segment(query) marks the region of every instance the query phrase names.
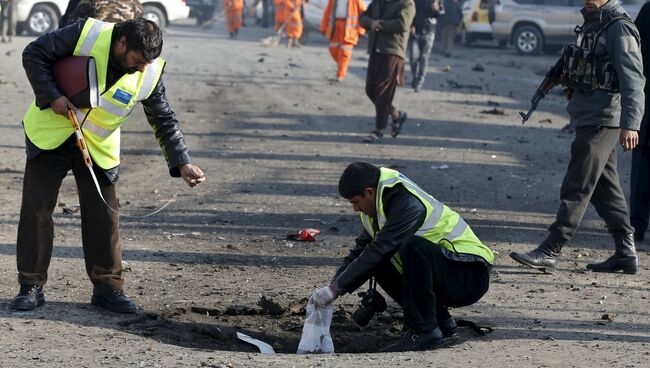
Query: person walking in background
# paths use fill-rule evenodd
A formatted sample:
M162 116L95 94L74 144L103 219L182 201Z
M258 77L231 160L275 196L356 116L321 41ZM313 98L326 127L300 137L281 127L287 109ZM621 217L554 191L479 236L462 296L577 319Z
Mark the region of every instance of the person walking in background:
M424 83L429 56L435 39L436 18L445 13L438 0L415 0L416 14L411 27L411 33L408 41L407 52L409 59L412 77L412 87L417 93Z
M646 83L650 75L650 3L646 3L641 9L635 21L636 26L640 34L644 76L646 77L645 92L645 113L641 125L639 135L639 145L633 149L632 155L630 207L630 219L631 223L634 228L634 235L635 241L643 241L646 232L648 228L650 212L650 135L648 131L648 126L650 123L650 84Z
M275 0L275 29L278 30L284 26L284 31L287 36L287 48L300 47L299 39L302 35L303 27L301 11L303 0Z
M0 14L0 20L1 42L12 42L12 36L14 36L16 31L15 10L17 0L6 0L4 1L0 1L0 5L1 9Z
M444 3L445 14L440 19L440 26L442 41L442 54L447 57L451 57L451 51L453 47L455 40L457 30L462 20L462 12L461 5L459 0L445 0Z
M224 9L226 16L227 27L229 34L230 39L235 39L237 36L239 30L242 26L242 19L244 7L244 0L224 0Z
M397 84L403 84L404 78L404 58L411 25L416 12L414 0L375 0L370 3L366 11L361 14L360 23L369 33L368 50L369 58L366 81L366 93L375 106L376 113L375 122L375 129L362 140L367 143L379 143L383 136L383 131L387 126L389 115L393 120L391 136L396 138L407 118L407 114L396 109L392 104Z
M359 35L365 34L365 30L358 23L359 16L366 8L363 0L329 0L322 18L320 29L324 36L330 40L329 50L330 54L337 64L336 81L342 81L345 79L351 58L353 47L358 43Z

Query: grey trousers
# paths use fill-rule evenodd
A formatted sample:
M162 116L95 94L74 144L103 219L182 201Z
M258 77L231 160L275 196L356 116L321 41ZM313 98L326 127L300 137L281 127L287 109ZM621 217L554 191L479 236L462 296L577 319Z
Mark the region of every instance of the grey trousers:
M426 75L426 69L428 64L428 60L432 49L435 38L435 34L432 30L431 32L411 34L408 41L407 48L407 53L409 60L413 81L413 86L417 83L421 84L424 80Z
M593 204L598 214L605 222L610 233L614 236L622 236L634 233L628 215L628 207L620 183L617 167L616 146L619 139L620 129L595 126L577 127L575 138L571 146L571 157L568 168L561 187L561 204L557 212L556 220L550 227L550 233L544 243L553 250L558 251L571 240L582 220L589 201Z

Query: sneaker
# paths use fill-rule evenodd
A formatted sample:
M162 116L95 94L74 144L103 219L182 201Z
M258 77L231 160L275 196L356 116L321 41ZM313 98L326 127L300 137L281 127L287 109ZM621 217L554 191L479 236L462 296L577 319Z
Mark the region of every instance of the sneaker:
M130 314L136 312L137 307L135 303L121 290L116 290L106 294L94 294L91 300L91 304L96 306L101 307L113 312Z
M21 285L20 290L18 294L13 300L11 304L11 310L18 311L25 311L34 310L35 308L43 306L45 303L44 293L43 290L43 286L31 285Z
M444 343L443 334L439 327L431 331L421 333L411 330L409 330L396 342L379 350L381 352L396 352L415 351L432 350L439 347Z

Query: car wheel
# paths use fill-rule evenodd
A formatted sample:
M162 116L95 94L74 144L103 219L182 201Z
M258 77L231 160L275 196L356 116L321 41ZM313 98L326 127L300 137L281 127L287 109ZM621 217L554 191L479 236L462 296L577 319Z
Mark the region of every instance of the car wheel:
M513 44L518 52L523 55L537 55L544 49L544 41L542 33L536 26L525 25L518 28L515 32L513 39Z
M150 5L145 5L143 8L142 18L149 20L157 24L161 29L166 27L166 19L164 13L158 7Z
M27 31L30 35L37 36L52 31L58 27L58 16L55 10L51 6L43 4L38 4L33 7L26 22L26 27Z
M462 45L466 47L470 47L474 42L474 39L470 32L468 32L464 26L463 26L461 30L461 41Z

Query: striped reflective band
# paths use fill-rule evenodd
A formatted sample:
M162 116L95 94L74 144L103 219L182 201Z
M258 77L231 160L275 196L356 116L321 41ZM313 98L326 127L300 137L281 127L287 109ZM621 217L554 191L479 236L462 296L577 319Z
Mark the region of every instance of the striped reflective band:
M124 108L120 106L117 105L110 100L109 100L104 97L102 97L100 103L100 107L104 110L118 116L123 117L127 117L131 112L132 108Z
M102 138L106 138L115 130L108 130L101 127L89 120L85 120L87 121L83 124L83 129L92 132L96 135Z
M161 64L156 61L152 62L154 63L148 65L144 73L144 78L141 85L139 92L137 102L142 101L146 99L153 88L156 77L158 73L158 68Z
M429 230L435 227L442 215L444 205L432 197L409 179L404 176L400 176L400 178L395 178L389 179L380 184L383 186L387 186L396 182L400 182L405 185L410 189L416 191L421 198L429 202L432 208L432 212L425 222L415 234L419 236L422 236ZM378 214L378 221L382 227L386 220L382 214Z
M463 219L459 217L459 221L458 222L450 232L450 233L443 237L443 238L448 240L451 241L461 236L465 231L468 227L468 225Z
M149 93L152 89L156 78L158 67L157 69L158 63L154 63L147 66L144 73L141 87L138 94L136 102L140 102L148 97ZM100 107L108 112L121 117L128 117L135 106L133 103L130 108L126 108L119 105L113 101L103 96L102 97L100 103Z
M90 29L87 34L81 46L79 51L79 55L84 56L90 56L90 53L101 32L102 28L106 23L99 21L93 20Z

